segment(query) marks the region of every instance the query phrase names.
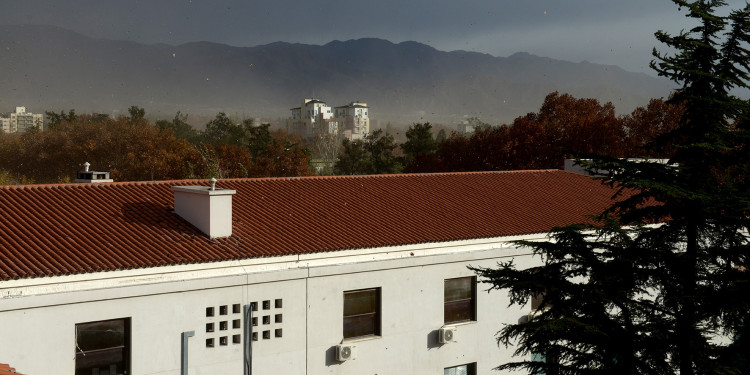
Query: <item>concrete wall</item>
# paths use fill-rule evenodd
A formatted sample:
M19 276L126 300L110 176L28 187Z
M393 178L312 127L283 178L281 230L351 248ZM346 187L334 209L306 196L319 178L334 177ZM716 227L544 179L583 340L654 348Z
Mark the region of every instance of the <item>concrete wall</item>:
M494 335L505 323L515 322L530 309L508 309L507 295L500 292L486 293L482 283L477 288L477 321L458 325L456 342L439 345L436 332L443 324L443 288L445 279L473 275L466 265L493 267L501 258L514 256L521 267L534 261L521 250L506 246L501 242L466 241L461 243L411 246L323 254L220 264L171 267L58 278L60 282L49 280L0 282L0 362L10 363L23 374L73 373L75 365L75 325L79 323L127 317L131 318L131 374L179 374L181 332L196 331L189 341L189 374L243 374L243 343L232 344L232 335L242 334L243 328L232 328L232 321L240 319L244 328L243 314L232 312L232 305L256 302L259 340L253 343L253 373L258 374L442 374L443 368L476 361L479 374L497 373L490 370L510 358L510 350L496 347ZM343 341L343 291L381 287L381 336L348 342L356 345L356 359L343 362L335 361L335 346ZM206 307L214 307L215 317L206 317ZM215 323L215 332L206 332L206 323ZM207 338L215 338L215 347L206 347ZM227 346L219 345L219 337L228 337ZM220 306L227 306L227 315L219 315ZM228 329L221 332L219 323L227 321ZM269 331L270 338L262 339L262 331ZM275 337L276 329L281 329L282 337ZM263 301L269 301L268 309L263 308ZM277 299L282 302L278 309L275 303ZM279 324L274 317L283 316Z

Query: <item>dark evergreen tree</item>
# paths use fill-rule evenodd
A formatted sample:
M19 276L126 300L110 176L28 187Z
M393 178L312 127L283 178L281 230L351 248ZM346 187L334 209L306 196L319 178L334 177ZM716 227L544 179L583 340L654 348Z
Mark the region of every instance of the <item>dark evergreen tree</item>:
M516 355L542 354L546 361L521 360L499 366L504 369L518 368L549 374L748 374L748 312L750 308L750 281L748 276L750 193L750 151L748 147L748 102L731 95L732 88L747 88L750 54L746 48L750 38L750 5L722 17L717 10L727 5L722 0L674 1L698 25L675 36L657 31L656 38L676 52L672 54L654 53L653 69L681 85L669 102L685 106L677 128L659 137L649 146L658 151L671 146L674 152L669 164L629 162L601 156L588 166L593 170L607 171L603 179L619 191L614 204L593 226L561 228L553 230L551 243L524 243L544 260L540 266L517 270L512 262L501 263L498 269L477 269L478 273L495 288L509 290L512 303L525 305L531 296L543 296L529 323L509 325L499 332L500 343L517 345Z
M434 138L432 132L432 125L428 123L415 123L408 128L405 134L407 139L401 146L403 153L403 164L408 172L410 169L420 170L419 162L432 156L436 153L438 147L438 143Z
M188 114L182 114L178 111L172 121L162 120L156 121L156 126L161 130L169 130L173 132L175 137L179 139L184 139L194 144L198 143L200 140L199 132L191 125L187 123Z
M75 121L77 117L74 109L72 109L66 114L63 110L59 114L51 111L45 111L46 121L46 125L45 125L47 129L53 129L63 122L71 122Z
M216 117L207 123L205 129L201 135L201 141L215 146L222 144L241 146L246 144L247 138L247 133L248 123L239 124L235 122L224 113L220 112Z
M131 123L142 123L145 121L143 121L145 117L145 109L141 107L135 106L131 106L128 110L129 115L130 115L129 119Z
M342 144L342 148L338 160L334 166L334 173L341 175L370 174L385 174L400 173L403 167L394 154L396 146L393 136L380 129L371 133L361 140L350 141L345 139Z

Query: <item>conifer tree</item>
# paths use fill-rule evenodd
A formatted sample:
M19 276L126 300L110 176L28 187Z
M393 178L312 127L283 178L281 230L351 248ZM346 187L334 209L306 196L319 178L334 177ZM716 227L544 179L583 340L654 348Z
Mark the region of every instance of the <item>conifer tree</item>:
M549 243L524 243L543 259L541 266L518 270L512 262L503 263L496 269L476 269L494 289L508 290L513 304L526 305L531 296L541 296L541 304L528 322L506 326L499 332L499 343L516 344L516 354L526 358L499 366L503 369L524 368L532 373L561 374L748 374L748 312L750 308L749 254L750 201L749 103L734 96L731 89L748 87L750 27L750 5L724 16L717 15L726 2L719 0L672 0L696 26L673 36L659 30L655 37L676 52L667 55L654 51L653 69L681 85L669 101L685 106L678 128L661 136L649 146L654 150L675 149L669 164L629 162L601 156L589 165L591 171L607 171L603 179L618 191L614 204L593 224L553 229Z

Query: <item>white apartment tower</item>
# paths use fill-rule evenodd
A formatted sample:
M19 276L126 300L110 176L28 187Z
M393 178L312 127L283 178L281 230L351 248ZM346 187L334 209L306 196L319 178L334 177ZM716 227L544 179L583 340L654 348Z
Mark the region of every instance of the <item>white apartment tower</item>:
M315 137L315 133L320 126L324 126L331 134L341 131L344 138L351 140L362 139L365 135L369 133L370 125L368 108L366 103L357 101L342 106L336 107L334 111L325 102L315 99L304 99L300 107L291 108L291 116L287 121L287 130L303 137L310 139Z
M7 133L24 132L33 128L43 129L43 114L26 113L26 107L16 107L15 113L11 113L9 117L5 118L0 118L0 126L2 126L2 130Z
M368 108L366 103L357 101L341 106L335 108L335 119L342 125L342 129L344 133L344 137L351 140L362 139L365 135L369 133L369 117Z
M313 138L318 127L323 124L327 124L330 132L333 125L333 132L337 124L332 123L333 113L331 107L321 100L313 99L304 99L300 107L292 108L291 111L292 116L287 122L287 129L288 131L299 135L304 138Z

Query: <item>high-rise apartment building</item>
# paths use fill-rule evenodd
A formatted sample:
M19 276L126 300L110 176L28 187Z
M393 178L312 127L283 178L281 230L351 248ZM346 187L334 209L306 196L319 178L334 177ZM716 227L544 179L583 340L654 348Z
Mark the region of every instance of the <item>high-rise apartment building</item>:
M4 132L9 133L24 132L34 128L41 130L43 129L43 114L26 113L26 107L16 107L15 113L11 113L9 117L5 118L0 118L0 124Z
M313 139L317 131L326 131L330 133L340 132L343 137L350 140L362 139L369 131L370 127L369 114L367 104L362 102L352 102L346 105L337 107L334 110L324 102L316 99L304 99L300 107L291 108L291 116L287 121L287 130L308 139Z
M334 112L335 118L341 126L344 137L351 140L362 139L365 135L369 133L370 126L369 121L369 116L367 104L362 102L352 102L347 105L336 107Z
M287 122L287 131L300 135L301 137L309 139L314 137L320 126L334 126L333 131L335 131L336 124L330 124L333 117L332 109L325 102L315 99L304 99L300 107L292 108L291 111L292 116Z

